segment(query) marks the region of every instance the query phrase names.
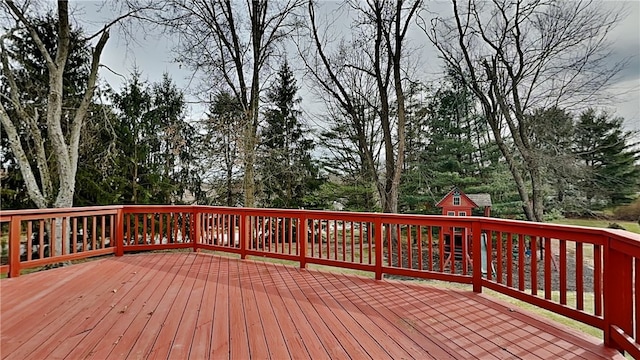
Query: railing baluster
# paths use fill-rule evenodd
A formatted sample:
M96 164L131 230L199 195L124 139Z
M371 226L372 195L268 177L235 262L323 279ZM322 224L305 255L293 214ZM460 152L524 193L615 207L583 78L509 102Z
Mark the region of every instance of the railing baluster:
M524 291L525 285L524 259L525 253L525 240L523 234L518 234L518 288L520 291Z
M560 267L559 271L560 293L560 304L565 305L567 304L567 248L565 240L561 239L559 242L559 267Z
M78 230L77 223L77 217L73 217L72 220L71 239L70 238L71 253L76 253L77 251L77 228ZM137 230L136 233L137 235Z
M309 241L308 237L309 233L308 224L308 220L304 215L298 219L298 223L301 224L301 228L298 234L298 248L300 259L300 268L306 268L307 256L307 250L306 248Z
M97 225L96 216L93 216L92 219L92 229L91 236L92 250L98 249L97 248L97 238L96 240L97 234ZM104 218L104 216L101 217Z
M338 245L337 222L335 219L333 222L333 228L334 248L334 260L338 260Z
M382 237L383 229L382 220L379 216L373 220L375 221L373 226L374 234L375 260L375 280L381 280L383 275L382 269L383 257L382 255L383 251L383 235Z
M33 227L32 221L27 221L27 245L25 251L26 249L26 260L28 261L32 260L32 250L33 246L32 241L33 232L32 225Z
M551 250L551 239L545 236L544 241L544 278L545 284L544 282L545 292L545 299L550 300L552 295L551 280L552 275L551 270L551 259L552 255Z
M501 232L497 232L496 234L497 260L497 269L496 280L499 284L503 282L503 242L502 243L503 233Z
M507 287L512 287L513 285L513 235L510 231L508 234L507 232L507 252L506 256L507 270Z
M427 243L428 249L428 269L429 271L433 271L433 234L432 234L434 227L428 225L427 230L427 237L428 245Z
M50 235L49 233L49 251L50 257L56 256L57 255L56 250L57 250L56 246L57 238L56 230L57 226L57 219L52 217L51 222L51 228L52 230ZM61 236L63 236L62 233Z
M602 316L602 253L600 245L594 245L594 297L594 312L596 316ZM640 311L640 307L636 307L637 311ZM636 300L639 296L636 295ZM636 294L640 293L636 291ZM636 274L638 271L636 269Z
M444 260L445 262L444 253L444 227L440 226L439 229L439 245L438 243L439 249L439 270L440 272L444 272ZM450 245L450 249L451 251L451 247Z
M538 291L537 266L538 268L537 259L537 248L538 238L535 236L530 236L530 245L531 267L530 279L531 287L531 294L536 296Z
M423 263L422 242L422 226L417 226L417 238L418 264L418 268L419 270L423 270Z
M346 231L347 227L344 220L341 221L342 227L342 261L346 261L346 245L347 247L346 240Z
M576 271L575 273L576 277L576 307L579 311L584 309L584 297L583 274L583 244L580 242L576 242L576 261L575 259Z

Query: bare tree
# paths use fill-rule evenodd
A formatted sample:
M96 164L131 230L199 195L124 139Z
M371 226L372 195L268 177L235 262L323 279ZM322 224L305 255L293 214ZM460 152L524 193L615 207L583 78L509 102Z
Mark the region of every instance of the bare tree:
M469 0L461 2L452 0L453 18L434 18L429 25L424 23L423 28L445 62L455 71L478 98L497 145L508 164L518 189L526 217L530 220L543 221L543 169L545 165L536 154L535 144L530 141L531 126L527 122L527 116L535 110L553 107L571 107L602 99L606 89L623 64L609 62L610 50L606 42L607 35L620 19L618 12L593 1L504 0L480 1Z
M70 13L68 1L57 1L58 28L54 54L45 45L44 40L28 14L34 13L37 3L29 2L18 4L11 0L5 0L0 6L4 18L12 23L0 40L0 58L2 62L1 70L8 83L9 95L7 100L15 111L16 116L11 118L5 106L0 101L0 120L7 134L10 147L18 163L30 197L39 208L54 207L64 208L73 206L79 146L81 139L81 132L87 112L94 96L101 54L109 38L109 29L130 16L135 16L148 7L127 3L127 10L93 34L89 34L84 40L88 41L98 39L92 51L90 69L84 94L80 103L68 119L63 117L63 103L65 96L63 89L63 80L70 49L72 16ZM21 101L21 90L16 82L14 74L17 70L4 47L12 33L25 29L30 39L35 45L45 62L49 80L45 114L38 113L37 108ZM32 140L35 149L25 149L24 144L27 139L22 139L18 129L27 123L25 136ZM45 122L40 117L45 116Z
M365 143L369 138L360 134L358 147L366 156L365 162L378 189L383 212L398 212L398 190L403 166L405 146L405 128L406 124L404 86L406 74L405 39L412 20L422 4L422 0L408 1L398 0L392 3L384 0L370 0L363 4L358 1L349 2L348 6L357 12L357 22L351 30L357 32L357 39L348 44L362 53L364 57L358 59L346 58L344 48L333 57L328 54L328 45L318 26L314 2L310 2L308 6L311 36L314 49L311 53L311 59L306 59L307 68L315 80L328 95L336 101L356 126L362 119L362 105L352 91L341 82L346 69L355 69L374 80L377 98L375 102L378 106L376 110L382 131L382 139L384 151L384 169L382 173L378 171L371 150L376 147Z
M237 98L245 114L242 151L244 172L244 205L248 207L254 206L255 200L255 152L258 144L257 135L261 86L261 78L268 69L269 60L276 54L278 45L297 27L296 9L302 5L303 0L274 1L262 0L247 1L243 4L229 0L221 1L193 0L168 0L162 22L177 31L179 37L178 60L190 66L195 72L203 75L211 90L220 91L228 91Z
M126 9L122 14L103 26L96 32L85 37L82 42L98 39L92 50L88 74L81 99L74 109L63 109L66 96L63 83L72 45L71 23L75 20L69 8L68 1L59 1L55 4L57 19L57 35L54 40L53 49L48 48L44 38L35 24L32 14L37 14L37 5L44 9L41 3L29 2L18 4L11 0L4 0L0 5L1 16L7 26L4 34L0 38L0 55L2 76L6 79L9 93L0 102L0 121L7 135L9 146L18 164L30 198L38 208L56 207L61 208L68 208L73 206L80 143L83 125L94 96L102 52L109 38L109 29L129 17L136 16L149 7L127 2L123 5ZM20 70L16 62L11 59L6 47L11 35L18 32L24 32L28 38L35 46L46 66L48 81L44 110L45 114L40 113L38 104L23 100L22 93L29 90L20 88L15 76ZM61 252L63 242L62 221L56 221L56 252ZM51 231L49 223L45 223L47 233ZM66 247L70 246L68 241L64 241Z

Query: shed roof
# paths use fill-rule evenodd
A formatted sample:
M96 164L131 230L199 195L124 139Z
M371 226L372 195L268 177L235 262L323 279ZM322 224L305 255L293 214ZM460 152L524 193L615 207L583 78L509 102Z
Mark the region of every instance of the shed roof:
M486 193L481 193L477 194L466 194L469 198L470 199L478 205L478 207L491 207L492 203L490 194Z
M446 199L456 191L465 196L473 203L480 208L491 207L492 205L491 198L490 194L486 193L474 194L467 194L462 191L457 187L453 187L436 205L438 207L442 207L442 204L444 201Z

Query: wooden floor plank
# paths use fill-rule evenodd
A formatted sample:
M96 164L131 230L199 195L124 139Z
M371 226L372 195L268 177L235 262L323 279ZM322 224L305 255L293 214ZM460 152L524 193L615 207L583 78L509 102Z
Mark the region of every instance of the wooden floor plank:
M291 314L285 304L280 294L280 290L276 287L270 274L272 270L268 267L254 262L256 266L256 273L259 277L263 288L273 312L288 351L292 358L301 359L311 359L303 338L299 330L295 325L302 326L302 324L294 321L298 319L303 314L295 312ZM315 344L316 338L305 338L310 342Z
M94 353L96 358L103 355L121 359L126 358L131 351L133 346L138 342L139 338L150 334L145 330L153 314L157 309L162 299L165 295L167 287L171 284L177 275L176 266L183 266L188 258L181 256L179 257L170 257L170 260L165 264L164 271L160 271L154 278L157 284L154 290L143 304L143 308L135 316L128 325L117 341L112 341L108 349Z
M163 322L150 352L144 357L148 359L167 359L182 319L185 313L189 311L186 306L194 286L195 280L192 274L200 269L202 257L193 254L180 270L182 275L173 280L173 283L180 283L180 287L177 291L175 299L169 304L167 303L165 307L167 309L166 318ZM146 327L145 331L152 330Z
M255 302L259 305L258 310L264 333L262 334L265 338L267 344L269 357L273 359L284 359L291 358L298 353L288 351L289 349L276 314L270 301L270 297L264 284L261 277L254 275L262 273L262 267L255 262L248 262L246 268L247 274L252 275L248 278L251 280L251 292L254 296Z
M220 258L221 264L217 279L218 283L216 290L214 316L210 353L210 358L215 359L229 359L230 355L230 348L229 340L230 336L229 315L229 269L231 260L228 258Z
M464 304L456 303L445 291L441 292L439 298L433 297L429 299L414 300L409 297L393 283L377 291L377 300L385 304L389 311L397 316L407 316L411 324L418 333L434 335L439 338L442 334L446 337L438 339L437 345L450 347L456 344L456 339L465 339L469 332L464 327L460 328L455 311L459 308L463 308ZM472 354L469 346L458 346L458 352L468 352L473 356L489 359L509 357L509 354L500 355L502 350L494 344L486 344L482 343ZM371 286L369 279L359 279L363 284ZM371 292L361 295L366 299L372 299ZM427 345L427 349L433 349L437 347Z
M67 276L61 277L59 272L65 272L66 266L52 269L42 272L42 275L37 277L27 277L23 276L16 278L3 279L0 283L0 293L2 296L2 306L19 309L24 308L29 308L33 302L43 298L49 297L52 292L58 291L58 287L48 287L43 289L35 296L23 290L25 288L37 287L43 284L51 284L55 283L59 285L76 282L76 280L82 277L86 273L90 273L92 269L100 265L94 261L86 263L82 271L70 272ZM20 287L10 286L12 282L20 281Z
M188 295L188 300L186 304L176 333L173 342L170 347L168 358L179 359L188 359L190 350L194 338L194 334L200 310L201 302L204 296L204 290L210 269L211 262L206 257L200 256L196 256L194 260L199 267L195 276L195 280L191 291Z
M218 275L220 271L220 261L210 262L210 264L203 290L203 295L199 306L198 317L196 322L188 358L197 359L206 359L210 357L211 341L213 332L213 328L215 303L215 299L218 282ZM205 257L208 255L199 255Z
M126 358L139 359L147 358L149 354L152 350L163 325L169 316L171 307L177 296L190 267L192 255L188 255L182 254L184 258L180 261L172 268L174 275L169 277L169 281L162 281L165 286L163 295L155 307L150 313L149 318L145 325L144 329L131 348Z
M228 276L229 284L228 291L229 321L229 333L230 359L248 359L250 355L247 322L241 288L241 280L238 268L241 264L236 260L229 260Z
M301 275L306 281L309 286L327 307L332 308L341 308L346 314L341 317L341 326L351 333L356 340L368 353L368 357L376 359L382 359L389 358L393 359L410 357L409 353L399 346L389 346L389 344L381 345L378 340L384 338L387 334L374 319L367 316L350 301L345 301L341 299L341 294L337 294L335 287L331 284L325 276L317 272L306 272L302 271ZM359 326L347 326L352 320ZM333 296L325 296L326 292Z
M312 286L309 285L307 281L295 281L301 291L311 304L317 305L314 308L318 315L331 331L336 340L349 355L355 358L362 359L371 358L367 349L361 345L359 339L354 336L352 331L354 327L345 328L341 319L351 318L349 314L342 306L336 306L330 307L326 305L320 296L318 296ZM291 267L287 267L288 272L291 279L305 278L305 271L300 272L296 269Z
M451 358L456 358L441 349L439 344L436 343L425 334L416 329L413 323L412 319L407 320L391 311L388 307L393 306L394 301L382 302L380 297L384 292L387 285L383 283L377 284L376 288L369 291L355 291L354 289L360 290L362 283L365 279L357 277L342 277L335 274L327 274L328 278L334 283L338 292L343 294L347 298L355 304L366 308L367 304L378 304L374 307L368 308L367 315L371 317L379 317L388 321L388 326L383 327L391 336L385 340L393 347L394 339L401 339L405 338L409 340L403 343L403 347L412 354L413 357L422 358L434 357L429 354L429 350L435 350L439 352L440 356ZM370 286L376 284L370 283Z
M42 302L37 306L33 303L29 312L14 308L9 311L2 311L2 348L3 356L12 357L23 359L32 354L36 358L42 355L41 351L49 351L58 347L67 336L81 333L85 330L76 325L86 323L87 319L96 319L86 314L94 310L93 305L98 298L104 298L103 294L109 294L120 285L122 277L129 277L133 270L134 264L128 264L117 269L109 279L103 279L105 274L98 271L80 271L80 265L76 271L83 274L82 281L76 281L84 286L77 287L70 284L61 287L64 291L55 296L45 297L46 301ZM22 339L19 351L13 352L16 348L11 340L6 341L7 334L13 334L18 336ZM5 320L10 319L13 315L22 319L20 327L16 329L6 325ZM105 299L105 303L101 309L107 309L112 299ZM86 269L93 270L93 266Z
M1 280L0 355L3 359L46 359L67 358L119 359L176 358L211 359L288 358L305 359L346 358L361 359L524 358L528 359L565 358L603 359L620 357L614 350L605 348L592 338L520 310L511 311L508 305L468 291L438 288L399 281L377 281L361 277L301 269L270 263L226 258L204 253L147 253L107 258L63 268Z
M22 327L26 321L31 322L47 313L54 311L67 311L67 307L72 307L74 304L65 304L65 293L72 292L74 293L91 292L91 286L101 284L97 280L103 275L84 266L78 267L72 279L61 279L60 283L50 282L57 286L48 286L34 296L28 296L29 292L22 290L17 304L9 295L2 293L2 308L11 308L12 312L19 313L23 315L15 317L8 316L3 318L3 327L10 332L14 326ZM29 284L26 288L39 288L47 282L38 284ZM10 281L18 279L6 279ZM37 309L42 311L33 311Z
M114 288L115 292L108 292L104 297L111 297L111 305L102 307L92 306L99 314L92 320L88 331L83 331L67 338L55 347L51 353L46 356L50 358L66 358L73 359L84 358L90 355L98 343L109 344L116 343L122 339L122 333L116 325L121 324L129 324L148 296L152 293L153 285L147 287L154 279L166 260L156 259L157 260L144 266L137 265L135 271L130 274L130 278L122 282L118 288ZM143 298L140 302L137 298Z
M350 356L342 346L331 329L325 323L321 315L325 309L316 309L320 305L310 303L304 294L299 288L299 284L289 278L286 271L277 270L276 274L281 278L281 283L288 288L289 294L293 299L297 305L292 308L299 309L307 320L307 322L315 333L324 349L324 351L318 348L312 349L320 354L315 353L308 348L312 358L318 358L326 351L329 357L333 359L340 358L346 358Z
M265 359L269 358L269 348L267 344L268 337L274 332L280 330L275 328L276 324L271 323L264 319L260 315L259 304L262 305L263 301L262 294L256 293L253 289L252 283L259 279L251 273L249 267L244 265L238 266L240 289L242 292L242 303L244 310L245 325L247 329L247 334L249 341L249 353L251 358L256 359ZM258 296L260 298L258 303Z
M262 278L267 280L269 285L277 291L272 298L272 303L278 314L278 318L285 319L285 331L290 329L287 319L290 319L305 348L307 356L312 359L324 359L329 358L329 354L323 345L316 332L313 328L313 324L310 323L296 300L292 295L287 285L283 280L280 274L281 269L274 265L270 264L264 264L268 277ZM292 338L288 338L288 346L291 346L290 342Z
M109 336L104 336L84 359L105 359L113 353L118 355L114 357L122 358L126 356L129 350L144 329L150 317L150 313L155 308L165 289L165 283L173 279L174 274L170 269L174 268L177 263L181 263L179 257L166 256L168 261L164 262L162 258L157 261L159 267L157 272L145 286L145 293L134 299L126 310L121 309L120 318L112 327L109 332L119 335L114 339Z

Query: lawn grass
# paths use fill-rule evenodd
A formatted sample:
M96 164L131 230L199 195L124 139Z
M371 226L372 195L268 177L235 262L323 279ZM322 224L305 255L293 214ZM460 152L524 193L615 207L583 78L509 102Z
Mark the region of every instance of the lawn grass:
M606 228L612 223L616 223L622 226L628 231L640 234L640 226L637 222L625 221L610 220L592 219L579 219L565 218L551 221L552 223L568 225L573 225L589 227L600 228Z

